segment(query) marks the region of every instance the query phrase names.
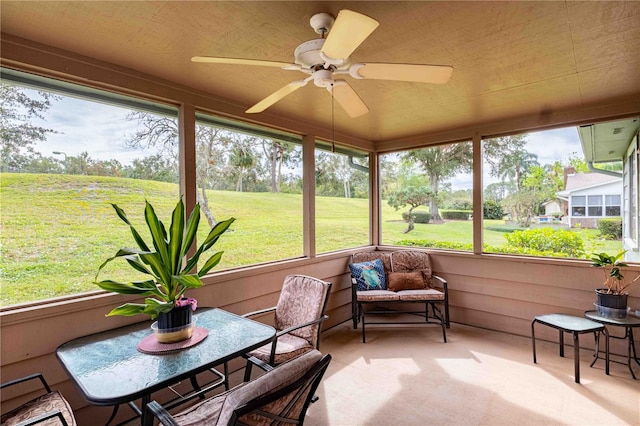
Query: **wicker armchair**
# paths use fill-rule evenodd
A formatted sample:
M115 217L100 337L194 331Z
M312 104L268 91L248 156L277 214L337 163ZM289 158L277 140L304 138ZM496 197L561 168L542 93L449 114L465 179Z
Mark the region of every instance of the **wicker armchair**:
M247 363L244 380L249 381L251 377L252 365L256 365L266 371L270 370L274 367L314 349L319 349L321 324L327 317L324 313L332 284L315 278L302 275L290 275L285 278L277 306L245 314L246 318L270 312L275 312L274 323L277 333L273 342L246 354Z
M147 405L147 409L165 426L199 426L244 425L303 424L307 410L314 394L331 360L330 354L323 356L318 350L312 350L301 356L283 364L252 381L243 383L228 391L199 403L175 415L171 415L157 402L153 401Z
M19 425L23 426L36 424L49 426L58 425L70 426L77 425L71 407L60 392L51 390L48 384L41 373L36 373L31 375L13 380L0 384L0 389L4 389L8 387L39 379L43 388L46 393L6 413L2 414L0 421L3 426Z

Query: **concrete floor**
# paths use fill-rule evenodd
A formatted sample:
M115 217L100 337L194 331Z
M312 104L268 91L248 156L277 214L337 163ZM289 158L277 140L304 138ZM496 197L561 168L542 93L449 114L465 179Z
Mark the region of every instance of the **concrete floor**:
M440 327L382 326L367 328L367 344L361 343L361 330L353 330L348 322L322 334L321 352L331 354L333 359L317 393L320 398L308 411L305 425L560 425L640 425L640 380L633 380L626 366L612 363L610 376L605 375L603 359L590 368L593 352L587 349L581 349L581 384L574 383L574 362L570 336L565 339L565 358L559 358L557 343L537 341L537 364L533 364L530 338L511 335L455 324L447 331L448 343L443 343ZM580 343L587 348L593 346L593 340L584 336ZM640 377L640 367L635 366L636 377Z

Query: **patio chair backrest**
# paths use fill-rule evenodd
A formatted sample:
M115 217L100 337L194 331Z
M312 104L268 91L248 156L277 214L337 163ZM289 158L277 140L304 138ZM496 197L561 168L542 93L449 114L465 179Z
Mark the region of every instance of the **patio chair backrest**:
M285 278L276 308L274 324L275 328L280 331L288 328L321 318L324 314L325 309L331 284L313 277L301 275L290 275ZM291 334L306 340L310 343L312 347L317 348L317 343L319 338L320 324L317 323L307 327L292 331Z

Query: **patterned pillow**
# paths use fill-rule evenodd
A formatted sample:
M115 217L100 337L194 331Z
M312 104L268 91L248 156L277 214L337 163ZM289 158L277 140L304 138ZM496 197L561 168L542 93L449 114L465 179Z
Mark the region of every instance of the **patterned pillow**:
M376 260L358 263L349 264L352 277L356 280L358 291L377 290L386 290L387 288L383 264L380 259L376 259Z

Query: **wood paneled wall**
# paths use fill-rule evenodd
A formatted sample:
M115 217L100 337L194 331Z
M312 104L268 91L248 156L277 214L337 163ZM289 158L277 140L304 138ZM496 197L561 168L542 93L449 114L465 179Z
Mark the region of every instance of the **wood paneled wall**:
M535 315L558 312L582 316L585 310L592 310L595 299L594 291L601 283L601 274L589 266L588 262L539 259L459 253L432 252L434 272L449 280L452 327L450 333L455 334L456 324L463 324L530 337L530 322ZM121 302L122 296L101 294L39 307L27 308L3 312L0 317L2 350L1 369L3 381L41 370L53 386L65 393L76 412L81 424L105 423L111 409L88 406L68 378L55 357L55 348L70 339L145 319L141 317L123 318L104 316L112 307ZM314 259L301 259L221 273L207 279L207 285L194 292L201 306L217 306L238 314L276 305L283 278L289 274L304 274L332 282L333 286L327 308L329 318L324 325L325 330L350 319L350 277L348 273L350 251L320 256ZM33 395L14 395L3 392L3 405L16 405ZM536 329L538 337L557 342L557 331L540 326ZM640 286L636 285L629 300L630 306L640 308ZM615 353L626 354L626 345L614 340L611 347ZM583 346L590 348L593 344L590 338L582 338ZM127 407L121 410L124 419L132 414ZM231 368L240 368L242 364L237 362Z

